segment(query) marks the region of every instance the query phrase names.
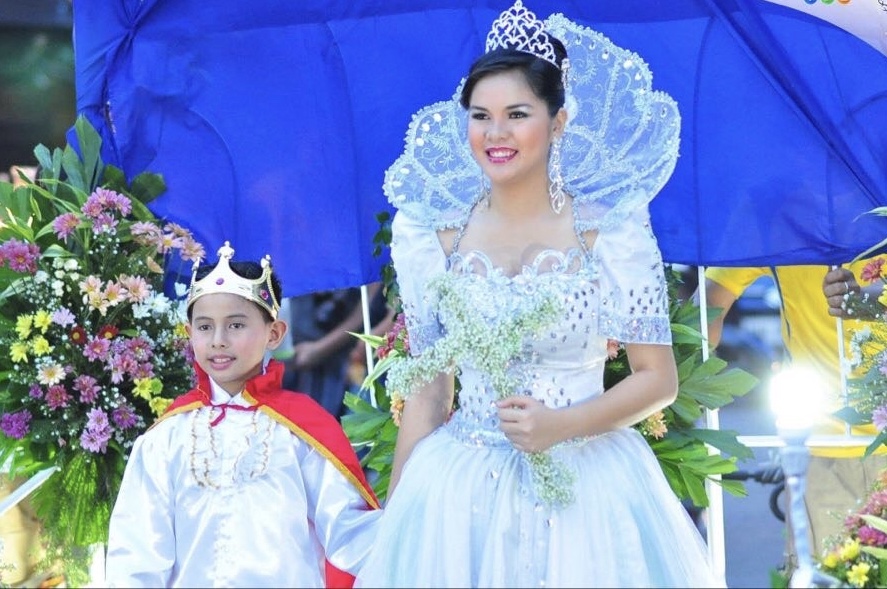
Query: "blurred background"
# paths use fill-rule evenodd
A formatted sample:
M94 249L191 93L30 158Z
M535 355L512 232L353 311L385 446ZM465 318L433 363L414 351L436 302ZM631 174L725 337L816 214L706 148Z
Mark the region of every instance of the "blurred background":
M5 180L11 166L36 164L32 149L41 143L52 149L65 146L65 133L75 119L74 53L72 39L72 0L0 0L0 173Z

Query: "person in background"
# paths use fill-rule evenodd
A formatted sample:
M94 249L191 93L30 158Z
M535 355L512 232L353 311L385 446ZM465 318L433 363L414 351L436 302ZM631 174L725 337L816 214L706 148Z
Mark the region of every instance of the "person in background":
M652 90L648 70L627 71L641 61L595 32L555 15L543 23L518 0L493 23L484 52L473 64L456 100L428 106L412 118L404 154L387 170L385 192L394 207L391 249L412 355L389 368L386 386L405 397L394 455L389 496L374 550L355 581L361 587L702 587L725 585L711 569L702 538L668 483L651 448L633 425L675 401L678 387L663 262L649 220L648 203L668 180L677 158L680 126L677 107L669 96ZM633 372L604 393L604 371L611 339L624 344ZM598 131L617 114L609 109L617 103L619 124L610 136ZM458 408L453 411L456 373L459 384ZM588 66L572 73L571 62Z
M374 541L379 515L378 502L339 423L307 395L282 389L284 365L267 357L283 341L288 325L278 317L281 289L267 256L261 263L232 261L234 250L225 242L215 266L195 266L187 302L188 330L195 358L196 388L174 400L162 417L134 442L111 517L106 562L106 580L111 587L349 587Z
M705 270L707 307L721 309L720 315L709 323L709 345L715 348L719 345L724 318L748 287L759 278L768 276L773 279L780 295L780 316L785 365L808 367L818 373L830 394L827 405L822 408L824 417L813 429L813 435L839 435L845 433L847 424L829 415L843 406L841 370L836 322L823 298L823 283L829 267L813 265L793 265L766 267L710 267ZM812 446L805 493L811 542L815 554L821 554L825 539L842 531L844 517L868 491L887 461L883 454L862 458L867 444L862 443L842 446ZM852 276L862 270L865 260L851 265L842 276L856 284ZM791 534L787 536L788 567L793 568L795 559ZM874 434L871 426L859 426L852 429L851 434L867 436ZM848 351L853 326L844 324L845 347ZM699 290L693 296L698 303Z
M364 323L360 288L347 288L323 291L285 298L281 307L282 316L290 323L290 333L275 356L286 364L287 372L284 383L285 388L307 393L334 417L340 418L345 409L343 401L350 384L348 376L352 352L356 339L352 333L364 332ZM376 282L367 286L368 296L372 298L381 288L381 283Z

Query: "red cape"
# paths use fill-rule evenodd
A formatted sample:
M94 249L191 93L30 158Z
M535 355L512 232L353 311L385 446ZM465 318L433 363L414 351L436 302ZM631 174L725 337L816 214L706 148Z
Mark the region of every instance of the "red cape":
M271 359L264 373L247 381L243 395L245 400L291 431L295 435L313 447L335 466L356 488L372 508L380 507L374 492L365 477L363 470L355 453L339 422L308 395L281 389L285 365L278 361ZM194 367L198 378L197 387L175 399L158 421L173 415L211 405L211 387L208 375L196 363ZM355 577L326 562L326 584L328 588L351 588Z

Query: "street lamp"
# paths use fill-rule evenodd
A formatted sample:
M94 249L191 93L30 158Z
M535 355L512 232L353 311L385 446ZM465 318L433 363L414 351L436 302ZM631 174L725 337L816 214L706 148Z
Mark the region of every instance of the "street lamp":
M789 583L789 587L841 587L839 580L823 573L815 567L808 537L808 521L804 499L806 484L806 474L810 456L806 443L814 423L823 411L825 396L822 378L811 371L800 367L792 367L779 372L771 379L769 387L771 408L775 414L777 431L784 444L780 449L781 461L790 500L788 513L798 563Z

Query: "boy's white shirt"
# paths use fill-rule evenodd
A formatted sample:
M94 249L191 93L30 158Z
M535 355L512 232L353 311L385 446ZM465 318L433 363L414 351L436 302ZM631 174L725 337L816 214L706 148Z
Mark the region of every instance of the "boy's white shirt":
M262 412L228 411L215 427L208 426L222 411L215 407L205 407L163 419L136 441L131 453L111 520L105 578L109 587L168 587L259 586L324 587L322 544L330 561L339 568L354 573L360 568L373 542L380 510L368 510L364 499L343 474L322 455ZM242 393L230 395L210 378L212 404L247 405Z

